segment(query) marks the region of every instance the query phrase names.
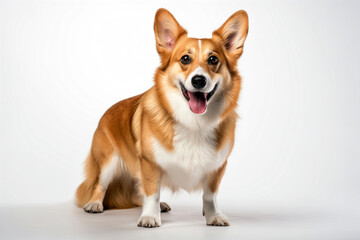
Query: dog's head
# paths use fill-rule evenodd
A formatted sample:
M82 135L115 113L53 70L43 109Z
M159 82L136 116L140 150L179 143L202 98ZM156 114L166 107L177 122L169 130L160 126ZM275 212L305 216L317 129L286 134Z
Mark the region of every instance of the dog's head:
M158 70L155 80L158 87L166 93L160 95L166 95L171 92L171 98L177 98L177 100L172 99L172 111L177 111L173 108L186 108L191 114L202 115L206 115L209 109L215 109L210 106L216 102L220 103L217 108L222 108L222 112L232 105L236 106L236 103L240 89L240 79L236 68L237 60L241 55L243 51L243 47L248 31L248 17L246 12L242 10L235 13L218 29L212 33L212 39L204 39L188 38L187 32L176 20L170 12L165 9L159 9L155 17L154 28L156 40L156 47L161 59L161 65Z

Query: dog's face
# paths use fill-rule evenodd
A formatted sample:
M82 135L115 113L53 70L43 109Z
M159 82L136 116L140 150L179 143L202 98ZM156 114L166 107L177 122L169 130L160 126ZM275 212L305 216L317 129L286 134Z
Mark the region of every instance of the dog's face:
M237 59L241 56L248 29L248 18L245 11L239 11L233 14L218 30L214 31L211 39L202 39L188 38L187 33L178 23L171 13L164 9L159 9L155 17L154 29L155 33L157 50L161 58L161 70L165 76L166 82L159 82L162 88L166 88L170 91L175 91L182 99L182 104L186 104L194 114L205 114L209 105L210 105L214 98L223 96L226 91L230 90L234 87L240 87L240 83L234 86L232 76L237 73L236 66Z

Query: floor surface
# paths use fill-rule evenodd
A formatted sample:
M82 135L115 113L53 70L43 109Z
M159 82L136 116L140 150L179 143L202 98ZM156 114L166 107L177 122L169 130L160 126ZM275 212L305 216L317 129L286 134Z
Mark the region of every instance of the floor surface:
M230 220L231 227L214 227L206 226L199 206L172 206L172 211L168 213L162 213L162 224L161 228L148 229L136 227L136 222L141 210L141 208L125 210L110 210L100 214L88 214L70 202L46 206L36 206L4 207L0 208L0 239L128 239L210 239L328 239L360 239L360 212L329 211L296 209L290 210L262 209L252 210L248 208L240 209L222 209Z

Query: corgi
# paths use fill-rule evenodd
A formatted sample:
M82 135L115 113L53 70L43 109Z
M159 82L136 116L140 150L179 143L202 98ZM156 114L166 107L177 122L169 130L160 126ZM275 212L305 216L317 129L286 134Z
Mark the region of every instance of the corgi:
M136 224L141 227L157 227L161 225L161 212L171 211L169 204L160 201L160 188L167 187L173 190L182 189L189 191L203 189L203 212L207 225L228 226L230 221L220 210L216 202L216 196L227 164L227 160L234 144L234 138L237 115L236 110L242 80L237 69L237 60L242 55L244 43L248 32L248 14L242 10L235 12L220 28L213 32L211 39L203 39L189 38L185 29L181 26L170 12L165 9L159 9L155 15L154 28L157 51L160 57L160 65L156 70L153 87L141 94L119 102L109 108L101 118L93 137L91 149L85 163L86 178L76 191L76 203L88 213L100 213L106 209L117 208L122 209L142 206L142 212Z

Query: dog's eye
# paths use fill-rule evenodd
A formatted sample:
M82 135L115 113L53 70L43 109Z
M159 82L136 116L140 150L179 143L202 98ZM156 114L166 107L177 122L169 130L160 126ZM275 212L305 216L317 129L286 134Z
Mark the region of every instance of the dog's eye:
M186 55L182 56L180 61L181 61L182 64L186 65L190 63L191 63L191 59L189 55Z
M219 60L216 56L212 55L214 56L210 56L208 59L208 64L210 65L214 65L218 64Z

